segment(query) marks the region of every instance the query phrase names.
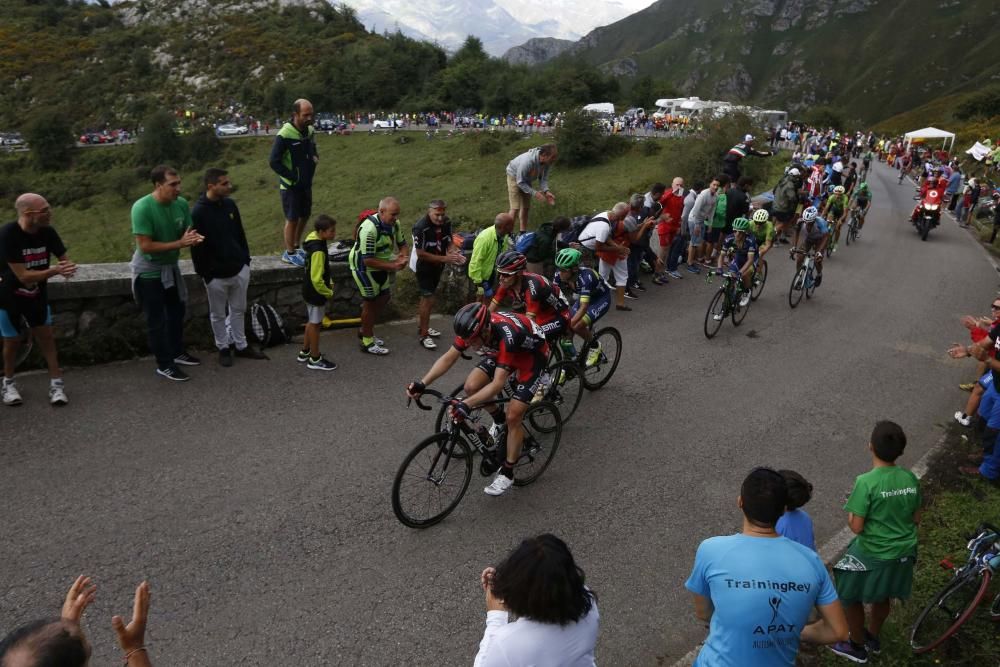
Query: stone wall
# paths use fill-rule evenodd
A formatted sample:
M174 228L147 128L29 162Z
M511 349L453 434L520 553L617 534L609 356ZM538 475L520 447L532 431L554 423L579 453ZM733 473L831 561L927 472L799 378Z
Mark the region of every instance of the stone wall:
M145 322L140 309L132 298L130 269L127 263L81 265L75 277L69 280L51 279L48 289L61 363L71 365L98 363L148 354ZM247 303L259 300L273 305L285 320L289 333L300 335L305 313L301 292L302 269L285 264L275 256L253 257ZM214 347L208 319L208 308L204 285L195 273L191 261L180 261L189 294L185 332L186 343L195 348L210 349ZM361 300L346 262L331 263L334 277L334 298L327 307L331 318L359 317ZM446 268L438 294L437 311L452 312L475 296L464 267L451 267ZM381 319L393 319L409 315L415 310L418 298L414 275L405 269L398 275L393 287L394 296ZM33 363L38 364L37 352L33 352Z

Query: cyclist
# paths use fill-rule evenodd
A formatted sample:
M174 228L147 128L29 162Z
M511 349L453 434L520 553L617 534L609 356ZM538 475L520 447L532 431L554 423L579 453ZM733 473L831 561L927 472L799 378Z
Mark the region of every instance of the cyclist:
M862 167L861 178L866 179L869 173L872 161L874 158L874 153L870 148L863 156L862 161L863 169Z
M859 216L858 227L859 231L863 228L866 215L872 204L872 192L866 181L861 181L858 185L853 195L853 201L852 209L857 209Z
M752 225L752 232L758 248L758 259L763 258L773 245L775 237L775 227L771 220L767 210L761 208L754 211L751 219Z
M796 228L793 248L791 250L791 257L796 259L796 270L800 269L804 258L804 254L798 254L800 234L804 233L802 250L806 252L815 250L816 270L815 286L817 287L821 284L823 254L830 237L830 227L826 220L819 216L818 210L811 206L804 210L799 224Z
M490 312L495 312L504 302L506 298L511 297L525 306L527 316L536 323L548 340L555 340L567 331L570 318L569 305L562 296L560 288L552 284L543 276L525 271L527 260L522 253L513 250L502 253L497 259L496 268L499 279L499 285L489 305Z
M849 208L849 198L846 193L846 188L842 185L838 185L833 188L832 194L828 197L820 214L834 228L834 235L832 247L832 252L836 252L839 240L841 227L843 223L846 219Z
M585 341L589 348L585 363L586 367L593 366L600 358L601 347L593 338L593 328L596 322L607 313L610 308L612 296L611 288L598 272L589 267L581 266L582 252L573 248L564 248L557 253L555 260L557 272L552 283L562 290L575 292L575 300L570 309L571 318L568 327Z
M724 239L718 259L717 267L740 275L741 294L739 304L742 308L749 304L751 295L752 274L756 270L758 259L756 237L752 234L753 228L750 220L744 217L738 217L733 222L733 232ZM725 258L728 258L728 264L724 267Z
M522 419L533 398L545 367L549 350L544 335L537 325L524 315L506 312L491 312L487 306L477 302L465 305L456 313L453 323L456 336L452 346L438 359L421 379L412 382L406 387L409 398L419 397L426 387L443 375L461 358L464 351L477 344L496 348L496 355L485 355L467 377L464 388L467 397L453 402L451 409L452 417L464 419L480 404L495 400L509 379L513 375L513 390L506 414L503 409L495 404L487 408L494 421L489 433L496 441L505 426L507 431L505 460L492 483L483 490L487 495L496 496L506 493L513 484L513 469L520 456L524 435Z

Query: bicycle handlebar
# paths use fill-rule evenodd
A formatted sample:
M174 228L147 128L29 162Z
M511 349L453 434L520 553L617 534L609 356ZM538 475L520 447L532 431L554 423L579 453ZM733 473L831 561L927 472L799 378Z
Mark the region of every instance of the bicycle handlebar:
M407 401L408 408L412 400L419 408L426 411L432 409L432 407L424 404L420 400L423 395L429 395L432 397L437 399L442 402L449 402L453 397L443 395L442 393L432 389L426 388L415 398L408 398Z

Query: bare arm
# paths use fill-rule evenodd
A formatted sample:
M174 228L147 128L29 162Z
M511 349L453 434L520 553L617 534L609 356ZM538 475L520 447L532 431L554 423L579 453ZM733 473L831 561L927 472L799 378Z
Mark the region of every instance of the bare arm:
M427 373L421 378L421 382L426 386L432 383L447 372L461 356L461 352L453 346L440 357L435 362Z
M162 242L154 241L149 235L135 235L138 247L141 252L145 254L149 254L177 250L199 244L204 240L203 236L193 229L189 228L184 233L181 238L175 241L167 242Z
M865 517L850 513L848 515L848 526L855 534L859 534L863 531L865 523Z
M849 632L847 620L839 599L835 601L827 605L818 605L817 608L821 616L821 620L817 622L804 627L800 637L802 641L817 644L831 644L848 639Z
M693 600L695 615L698 619L709 623L714 612L714 607L710 599L704 596L697 594L693 594Z
M497 367L494 373L494 377L492 381L480 390L468 397L463 401L467 406L474 407L482 403L494 400L501 392L506 382L510 372L506 368Z

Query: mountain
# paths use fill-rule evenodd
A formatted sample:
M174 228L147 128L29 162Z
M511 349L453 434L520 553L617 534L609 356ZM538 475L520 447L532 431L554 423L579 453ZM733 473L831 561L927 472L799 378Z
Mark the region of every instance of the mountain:
M594 29L567 51L620 76L650 76L667 81L684 94L748 102L802 112L818 105L832 105L861 120L880 119L923 103L928 97L968 90L1000 80L1000 61L995 56L1000 46L1000 32L988 28L1000 15L1000 6L992 0L743 0L659 0L648 7L612 24Z
M514 65L534 65L543 63L551 60L575 46L576 42L569 40L550 38L533 38L521 45L510 48L503 55L504 60Z

